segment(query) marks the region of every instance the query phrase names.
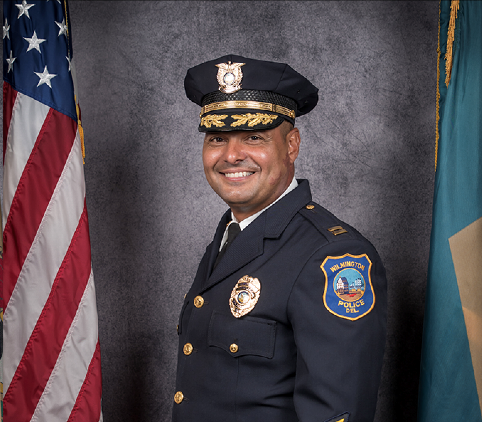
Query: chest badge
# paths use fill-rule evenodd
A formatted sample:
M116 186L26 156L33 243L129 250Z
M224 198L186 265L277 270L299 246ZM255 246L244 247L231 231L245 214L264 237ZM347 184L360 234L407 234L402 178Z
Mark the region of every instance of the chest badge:
M326 282L323 300L328 311L339 317L350 320L357 320L368 314L373 309L375 302L375 295L371 280L371 269L372 263L366 254L360 255L346 254L342 256L328 256L320 267L325 274Z
M259 299L261 286L258 279L246 275L237 282L232 291L229 303L231 311L234 317L239 318L250 312L255 306Z

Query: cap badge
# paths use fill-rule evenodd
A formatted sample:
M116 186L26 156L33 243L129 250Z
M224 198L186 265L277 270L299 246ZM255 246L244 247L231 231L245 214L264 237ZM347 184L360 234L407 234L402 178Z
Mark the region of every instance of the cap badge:
M241 70L241 66L245 65L245 63L232 63L229 60L228 63L223 63L215 65L218 67L217 80L219 84L219 90L224 93L233 93L239 91L241 88L241 82L243 75Z
M239 318L250 312L255 306L258 301L260 294L260 283L258 279L246 275L240 279L235 286L232 291L229 303L231 311L234 317Z

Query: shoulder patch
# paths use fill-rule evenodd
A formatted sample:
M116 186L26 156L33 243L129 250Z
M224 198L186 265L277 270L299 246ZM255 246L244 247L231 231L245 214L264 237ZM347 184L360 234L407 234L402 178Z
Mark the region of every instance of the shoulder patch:
M372 263L366 254L360 255L346 254L342 256L328 256L323 262L320 267L323 271L325 275L325 286L323 298L324 304L328 311L339 317L350 320L357 320L368 314L373 309L375 302L375 295L371 280L371 271Z

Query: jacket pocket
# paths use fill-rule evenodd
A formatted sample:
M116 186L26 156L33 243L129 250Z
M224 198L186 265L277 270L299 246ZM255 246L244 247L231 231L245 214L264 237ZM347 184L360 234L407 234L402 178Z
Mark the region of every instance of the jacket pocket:
M274 350L276 334L276 322L271 320L261 318L245 316L239 319L236 318L231 315L225 315L213 310L209 326L208 337L208 343L210 347L217 347L224 350L233 357L252 355L267 358L272 358L274 354Z

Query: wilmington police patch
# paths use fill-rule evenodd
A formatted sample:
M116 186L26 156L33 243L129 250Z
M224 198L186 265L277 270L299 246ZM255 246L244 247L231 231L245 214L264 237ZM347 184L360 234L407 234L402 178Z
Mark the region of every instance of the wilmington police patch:
M326 277L325 289L323 298L325 306L330 312L339 317L351 320L356 320L366 315L372 310L375 303L375 295L371 281L371 269L372 263L366 254L360 255L346 254L342 256L328 256L320 266Z

